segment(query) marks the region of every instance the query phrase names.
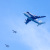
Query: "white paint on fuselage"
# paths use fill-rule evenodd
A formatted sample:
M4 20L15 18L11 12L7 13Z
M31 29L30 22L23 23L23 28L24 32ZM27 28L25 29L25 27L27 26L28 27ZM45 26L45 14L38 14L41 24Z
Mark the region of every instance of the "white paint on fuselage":
M31 17L27 12L23 14L26 16L27 17Z

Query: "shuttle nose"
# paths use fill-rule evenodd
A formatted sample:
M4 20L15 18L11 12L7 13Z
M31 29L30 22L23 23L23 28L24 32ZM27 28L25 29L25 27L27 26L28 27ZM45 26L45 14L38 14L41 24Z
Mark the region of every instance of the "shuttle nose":
M28 11L27 13L29 13Z

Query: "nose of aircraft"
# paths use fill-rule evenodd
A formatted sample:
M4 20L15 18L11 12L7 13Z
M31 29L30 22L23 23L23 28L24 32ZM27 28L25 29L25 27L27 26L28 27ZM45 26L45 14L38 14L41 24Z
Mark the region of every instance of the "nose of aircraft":
M22 13L25 14L27 12Z
M24 12L23 14L25 14Z
M26 15L26 11L25 13L22 14Z

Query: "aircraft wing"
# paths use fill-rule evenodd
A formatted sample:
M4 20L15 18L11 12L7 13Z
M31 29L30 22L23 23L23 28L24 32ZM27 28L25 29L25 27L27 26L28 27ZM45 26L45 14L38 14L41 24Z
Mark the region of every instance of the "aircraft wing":
M29 20L28 17L25 23L26 24L30 22L32 20Z
M42 18L47 16L35 16L35 18Z

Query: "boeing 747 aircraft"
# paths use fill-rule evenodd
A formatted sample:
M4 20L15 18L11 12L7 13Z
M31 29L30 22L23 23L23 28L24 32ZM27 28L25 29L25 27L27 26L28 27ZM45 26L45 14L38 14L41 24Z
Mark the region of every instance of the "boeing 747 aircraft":
M47 17L45 16L39 16L33 15L29 12L25 12L24 14L27 18L25 24L27 24L31 21L32 21L38 24L37 26L38 26L45 23L45 22L38 21L37 19L40 18Z

